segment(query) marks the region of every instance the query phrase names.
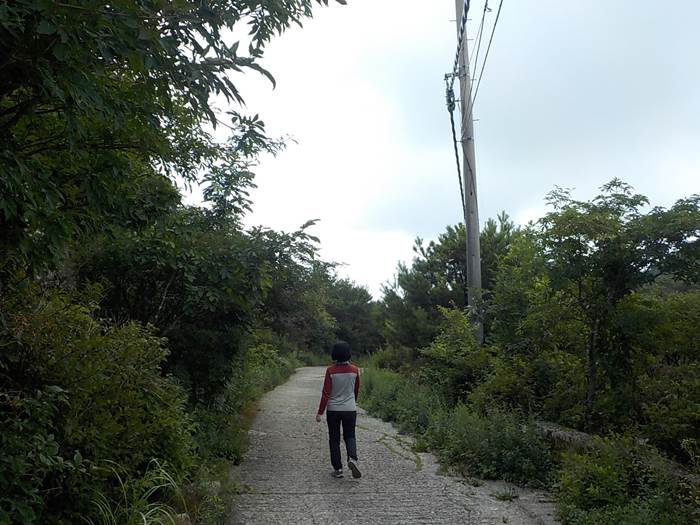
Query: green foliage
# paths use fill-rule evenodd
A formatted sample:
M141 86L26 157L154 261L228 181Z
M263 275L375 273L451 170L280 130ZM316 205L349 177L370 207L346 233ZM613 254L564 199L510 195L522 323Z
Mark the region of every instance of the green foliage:
M471 401L485 407L492 400L578 428L595 426L600 429L640 428L644 435L666 451L686 460L680 446L683 437L700 436L697 421L697 340L693 329L700 321L696 288L672 278L693 280L693 264L688 258L697 245L697 224L688 219L700 219L696 198L682 200L668 210L656 208L645 215L638 209L647 200L617 180L602 188L602 194L589 202L574 201L565 190L553 192L549 198L555 209L534 228L517 231L511 238L508 253L500 260L493 293L487 304L487 318L491 319L490 343L496 346L493 374L472 393ZM670 235L670 225L677 225L678 231ZM660 278L660 285L649 284Z
M573 200L567 190L557 189L549 194L548 201L554 209L539 221L539 237L552 289L558 292L576 318L586 326L586 427L601 426L595 410L596 399L602 389L611 388L620 391L634 387L626 381L631 378L632 359L626 335L616 330L614 318L621 301L664 273L692 282L700 282L700 275L696 262L700 247L700 196L681 200L668 210L656 208L644 216L639 209L648 203L647 197L632 193L632 187L617 179L601 187L601 194L587 202Z
M313 0L290 0L267 2L224 0L203 5L175 2L117 0L107 5L93 1L74 4L22 0L4 4L0 10L1 54L5 58L0 88L0 227L4 233L0 241L2 273L52 266L61 258L64 242L129 217L130 204L128 186L139 179L139 172L162 173L211 185L208 196L219 208L235 209L246 203L238 197L251 185L249 158L262 149L274 151L278 147L264 136L262 120L230 111L223 119L212 106L215 94L239 106L243 99L232 78L245 69L273 77L258 64L269 39L312 14ZM225 143L218 143L204 125L228 124L234 131ZM233 42L226 35L242 31L249 34L250 45Z
M466 295L464 269L465 249L465 239L464 226L460 224L455 227L448 227L446 232L440 235L437 242L431 242L425 247L421 238L416 239L413 249L416 255L410 268L402 263L398 265L395 284L384 288L384 304L386 312L386 339L391 346L406 346L418 348L427 346L438 332L441 315L437 310L437 306L451 306L464 307Z
M690 525L694 523L693 519L674 507L674 503L662 494L648 499L636 498L623 505L585 511L574 507L564 506L561 511L562 523L566 525L608 525L613 524L618 525Z
M59 455L59 445L53 432L52 422L61 408L67 404L65 392L54 384L37 391L24 393L3 391L0 398L0 445L3 451L0 461L0 523L14 522L24 524L37 523L43 502L41 486L52 475L63 475L81 468L81 455L65 459Z
M328 0L216 1L207 3L143 1L61 3L24 0L0 5L0 54L3 58L0 90L0 374L0 443L7 452L0 460L0 522L71 523L92 519L93 523L169 522L168 489L183 480L197 460L219 457L240 459L245 443L245 426L253 399L291 373L298 351L321 355L337 331L355 332L358 346L363 336L346 313L355 306L339 286L335 314L329 313L334 266L317 259L317 240L305 231L313 222L290 234L242 228L242 216L249 210L256 158L263 152L276 154L284 144L266 136L263 120L238 113L242 100L234 75L250 69L272 78L259 64L268 40L311 15L312 6ZM173 180L202 184L207 208L184 208ZM216 493L192 515L197 522L221 514L221 500ZM217 97L237 105L224 114L212 106ZM221 142L211 129L221 125L231 132ZM247 28L246 45L230 40ZM191 439L197 419L197 448ZM376 305L368 305L376 322Z
M641 430L655 445L687 462L691 459L681 446L683 439L700 439L700 363L697 359L699 347L696 328L700 325L700 291L688 291L654 296L640 294L627 301L620 313L618 323L629 336L634 368L638 379L635 390L629 393L640 416Z
M469 475L491 479L503 479L515 482L543 485L547 483L552 463L552 459L546 439L533 423L523 419L515 414L492 408L484 413L479 413L470 405L460 404L452 409L441 413L430 429L427 440L437 451L439 456L448 462L456 465Z
M286 380L299 364L292 356L282 356L275 347L263 341L270 336L264 333L254 332L246 351L234 359L231 375L223 391L207 405L198 405L195 409L194 414L198 427L196 437L200 455L209 458L224 458L239 463L247 446L247 428L251 414L252 405L263 393Z
M670 208L642 211L648 200L617 179L611 182L591 201L577 201L565 190L557 189L548 196L553 210L537 223L516 231L505 217L487 224L481 237L489 269L484 318L488 345L477 349L470 336L468 318L459 308L445 312L444 306L459 304L452 269L461 251L458 227L425 248L419 239L416 244L417 255L411 267L399 267L396 286L385 290L388 347L372 356L367 364L388 369L368 374L373 384L365 404L377 414L419 433L419 441L437 451L445 461L460 466L471 475L501 476L520 481L547 483L554 459L537 428L516 413L603 432L627 430L691 466L697 461L696 443L700 437L700 412L697 328L700 323L700 294L697 287L700 240L700 196L680 200ZM566 524L650 523L695 523L700 509L696 480L652 450L637 447L632 439L602 442L598 448L568 455L557 475L562 516ZM409 415L414 405L418 414L429 414L417 424ZM440 326L441 309L448 319ZM456 257L444 257L443 247Z
M471 389L477 384L481 382L488 373L490 366L490 358L488 349L478 347L469 319L464 311L456 309L438 308L444 319L440 332L429 346L420 350L422 361L419 376L426 384L430 384L449 402L453 404L459 400L463 400Z
M375 302L367 289L346 279L336 279L330 283L329 300L327 307L329 314L337 321L336 338L349 343L355 355L366 354L373 352L381 347L383 342L382 334L381 305Z
M495 283L495 276L499 265L502 259L509 253L514 237L518 234L519 230L510 219L508 215L504 211L497 215L497 221L491 218L487 219L481 231L480 236L481 269L482 277L482 287L487 290L493 290ZM466 247L466 240L463 246Z
M445 232L439 235L437 240L424 245L423 239L417 238L413 249L416 255L410 267L402 263L398 265L395 283L384 288L384 302L386 321L386 341L393 346L407 346L415 348L427 347L439 331L442 318L438 308L466 308L466 237L464 224L448 226ZM508 251L516 227L503 212L496 221L489 219L481 235L483 285L487 290L491 289L498 262ZM490 319L486 319L487 334L490 327Z
M101 236L75 252L76 279L80 282L103 282L106 290L100 305L103 313L116 320L133 319L156 326L159 335L168 338L170 351L168 366L189 389L193 399L208 403L222 391L232 372L232 360L242 352L246 332L255 327L269 328L276 336L267 342L287 352L309 352L321 356L333 342L336 331L348 332L356 329L344 306L337 306L332 296L338 288L331 273L333 266L318 259L317 239L307 232L313 221L290 234L258 228L246 233L236 223L204 209L191 207L174 209L151 227L137 232L123 230L110 237Z
M362 369L361 379L362 389L361 403L373 414L384 419L396 422L403 431L422 432L426 430L431 423L432 414L441 410L444 403L436 392L430 386L408 381L395 372L370 367Z
M332 362L329 352L325 352L324 354L320 354L312 352L297 352L292 355L298 361L304 366L323 366L328 367Z
M482 383L474 387L468 398L469 402L478 407L485 409L494 404L514 410L518 410L537 415L549 421L556 421L572 427L580 427L583 423L583 404L585 397L585 389L583 365L577 357L566 352L554 351L532 356L495 350L488 365L490 370Z
M78 282L104 282L105 292L100 303L102 313L115 320L133 319L156 326L159 336L168 338L170 351L169 366L189 388L193 398L206 400L214 396L222 389L230 374L230 361L237 351L244 331L252 323L255 310L267 288L266 263L246 235L231 226L223 225L213 230L208 211L196 208L182 208L174 211L153 226L137 233L122 230L110 238L101 237L83 246L75 255Z
M167 498L174 498L183 506L184 500L178 483L157 460L152 460L143 476L137 479L123 479L117 468L110 468L118 483L119 493L119 499L112 501L99 492L92 501L96 511L96 520L87 517L87 522L91 525L158 525L168 523L175 523L176 512L174 508L161 501Z
M3 462L14 475L2 477L3 510L21 523L58 523L87 513L89 494L97 490L110 500L116 497L119 489L106 478L105 469L116 463L126 476L139 478L153 459L167 462L169 471L180 480L193 463L192 426L184 410L185 394L170 378L161 376L160 365L166 356L163 342L142 326L132 322L119 326L109 326L92 318L95 292L90 292L81 304L78 297L58 292L42 293L30 287L24 294L2 297L3 354L0 358L2 381L2 425L0 429L0 442L7 446Z
M367 361L367 366L387 369L395 371L400 371L403 369L410 373L419 354L417 349L403 346L386 346L371 355Z
M402 430L419 434L421 440L437 452L443 460L460 468L469 475L541 484L547 481L552 461L547 443L535 426L515 415L492 408L488 412L481 414L472 407L460 403L451 409L431 386L412 380L408 380L397 373L382 369L365 368L362 375L363 387L362 404L374 415L397 423Z
M638 525L663 523L680 525L693 523L693 509L682 499L678 480L651 466L663 461L653 450L640 448L630 439L601 439L587 452L566 454L558 475L557 487L563 524L594 525L608 523L621 523Z
M251 240L261 255L261 259L268 265L269 288L258 311L260 323L268 327L283 339L284 349L288 351L309 351L321 354L328 349L334 340L337 323L328 310L332 264L322 261L318 256L318 239L307 232L308 228L314 225L316 221L309 221L298 230L292 233L276 232L264 229L256 229L251 232Z
M448 226L445 232L439 235L437 241L431 241L425 246L422 239L417 238L413 249L416 254L410 267L399 263L395 284L384 288L384 304L386 320L385 338L391 346L427 347L439 331L442 318L438 308L464 308L466 304L466 236L463 223L454 227ZM496 221L489 218L481 234L483 287L488 292L493 288L497 266L510 249L510 245L517 231L505 213L501 213ZM486 334L490 333L492 319L488 316L485 320Z

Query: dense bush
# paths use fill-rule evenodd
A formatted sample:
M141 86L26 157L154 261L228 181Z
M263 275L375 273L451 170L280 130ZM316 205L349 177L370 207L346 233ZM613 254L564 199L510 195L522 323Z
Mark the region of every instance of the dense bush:
M561 467L558 473L557 489L562 520L565 525L597 525L610 524L649 525L682 525L694 523L700 516L700 509L693 506L693 492L684 494L679 475L663 468L664 460L652 449L639 447L630 439L599 439L588 451L565 454Z
M585 396L585 386L582 370L584 363L576 356L567 352L553 351L538 355L529 355L525 353L509 352L495 347L489 364L490 370L483 382L475 386L468 397L470 403L483 409L495 405L524 412L551 421L555 421L571 427L577 427L583 423L583 400Z
M255 331L247 338L245 351L232 362L232 374L223 392L207 405L186 406L186 392L159 368L167 355L163 340L154 336L150 330L132 321L117 327L95 319L99 289L87 289L82 293L44 292L32 287L23 292L1 298L2 328L0 335L4 350L0 358L0 446L4 452L0 459L0 523L39 524L76 523L89 518L95 523L141 523L142 514L165 517L174 512L164 501L183 511L179 486L191 475L194 465L215 462L218 457L239 462L245 449L248 424L253 414L252 404L265 391L285 380L299 363L293 355L283 355L270 343L276 339L268 330ZM202 502L188 509L194 518L205 512Z
M419 350L388 348L372 356L363 375L364 385L363 403L372 414L397 423L402 430L417 434L419 445L433 449L442 460L468 475L549 486L555 478L562 519L567 525L630 524L690 524L700 515L700 500L695 477L679 474L679 470L651 448L638 447L634 439L602 440L586 452L567 454L561 464L537 425L522 413L579 426L584 424L586 388L584 364L577 339L545 334L538 342L530 337L549 325L568 326L570 335L578 330L576 321L563 314L557 319L558 305L550 311L541 304L523 320L519 333L526 337L511 348L476 346L464 311L442 309L444 323L431 345ZM691 320L698 316L694 292L684 292L671 297L642 297L633 295L621 304L614 321L632 349L627 361L640 382L635 389L625 390L619 385L603 383L595 402L598 420L625 427L633 433L641 428L652 441L692 461L697 458L696 441L687 437L696 435L696 374ZM638 405L637 424L630 416L635 395L642 393L647 401Z
M461 404L439 414L428 431L428 443L434 447L440 456L470 475L491 479L502 479L541 486L547 483L552 462L549 446L541 431L531 422L513 413L493 408L484 413L479 412L469 405Z
M251 342L252 346L248 347L245 352L233 361L232 374L223 392L210 404L197 406L193 412L198 425L196 439L201 456L211 458L224 458L238 463L242 458L247 442L247 427L252 415L252 404L266 391L286 380L300 363L293 355L282 356L274 346L267 343L258 343L254 334Z
M0 489L3 513L19 523L48 523L74 522L89 514L94 499L100 494L108 498L118 495L118 489L109 478L110 469L116 464L125 477L140 478L153 459L160 461L176 479L182 479L194 461L191 422L185 411L185 392L169 378L162 376L160 366L166 356L163 341L153 336L150 330L134 322L110 327L92 316L93 302L56 291L46 293L31 289L20 294L1 298L3 352L0 358L2 394L0 437L3 449Z
M419 354L417 349L404 346L398 346L388 345L381 348L369 356L367 363L371 366L397 371L404 370L408 373L412 369Z
M495 404L592 433L633 429L656 446L686 463L690 460L680 445L684 439L700 439L700 386L697 327L700 322L700 275L696 264L700 246L700 196L681 199L669 208L644 209L649 200L618 179L612 180L591 201L576 201L568 190L556 189L546 197L552 209L539 222L514 230L505 218L487 223L481 246L488 246L484 314L486 346L475 352L467 338L458 335L464 323L457 313L446 322L453 328L440 327L442 307L463 305L463 227L450 228L427 246L418 238L412 265L399 267L395 285L385 290L387 349L376 357L377 365L409 373L416 372L450 401L464 400L483 409Z
M489 348L477 345L469 319L465 312L456 308L450 309L440 307L439 311L443 319L439 332L431 344L419 351L421 358L420 367L417 373L423 382L430 385L445 399L451 404L464 400L474 386L482 382L490 371L491 365L491 357Z

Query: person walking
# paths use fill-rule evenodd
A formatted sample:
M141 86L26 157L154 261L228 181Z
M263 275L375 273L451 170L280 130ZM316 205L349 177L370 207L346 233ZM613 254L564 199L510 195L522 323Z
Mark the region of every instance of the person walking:
M343 478L343 469L340 446L341 426L347 454L347 464L354 478L361 478L361 473L358 465L357 448L355 434L356 418L357 414L356 403L358 397L360 384L359 368L350 363L351 353L351 346L346 341L338 341L333 346L331 356L336 363L326 369L321 399L315 421L320 422L325 410L328 427L331 464L333 468L332 476L336 478Z

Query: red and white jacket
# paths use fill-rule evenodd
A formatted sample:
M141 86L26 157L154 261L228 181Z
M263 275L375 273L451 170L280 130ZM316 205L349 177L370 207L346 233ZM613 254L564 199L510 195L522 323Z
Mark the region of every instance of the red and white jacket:
M341 363L328 367L326 370L322 394L318 411L318 415L322 415L327 408L330 411L356 411L356 402L359 392L360 380L358 367L349 363Z

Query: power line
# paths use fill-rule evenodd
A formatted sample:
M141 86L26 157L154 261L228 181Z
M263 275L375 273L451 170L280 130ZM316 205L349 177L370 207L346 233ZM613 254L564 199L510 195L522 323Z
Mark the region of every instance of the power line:
M478 61L479 54L483 35L483 31L486 13L491 11L488 7L488 0L486 0L484 6L480 23L475 40L476 44L469 59L469 63L476 65Z
M495 21L492 29L487 48L479 75L475 90L470 102L469 109L467 113L467 119L471 118L473 111L473 109L479 89L482 78L493 40L495 32L500 16L503 3L503 0L500 0L498 9ZM476 70L476 63L475 68Z
M476 43L468 60L468 64L474 64L475 71L477 66L483 35L486 13L491 11L488 5L488 0L485 0L481 19L475 40ZM468 157L464 157L466 161L469 175L471 181L472 187L476 187L475 176ZM473 101L469 100L469 114L471 117ZM469 137L462 137L462 141L471 139ZM466 224L466 200L465 202L465 226ZM472 99L471 94L471 84L469 87L469 94ZM461 178L460 180L460 187L461 185Z
M461 170L459 158L459 153L457 145L457 138L454 119L455 101L454 91L450 80L454 81L454 76L446 75L445 79L446 83L446 97L447 105L450 116L451 127L453 140L453 144L455 156L461 200L461 204L465 223L466 226L467 214L466 201L463 187Z

